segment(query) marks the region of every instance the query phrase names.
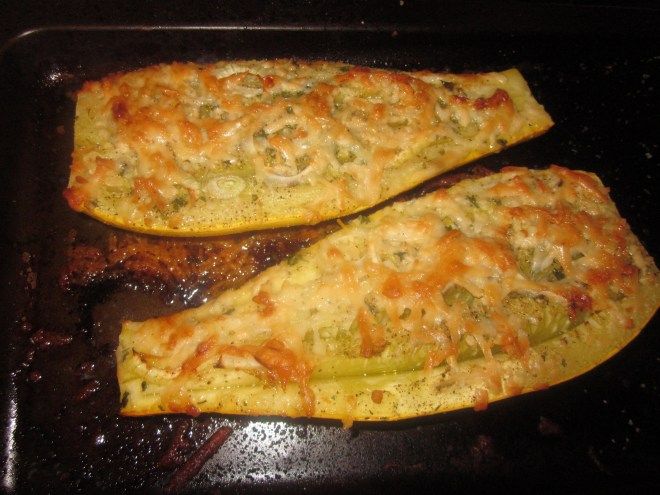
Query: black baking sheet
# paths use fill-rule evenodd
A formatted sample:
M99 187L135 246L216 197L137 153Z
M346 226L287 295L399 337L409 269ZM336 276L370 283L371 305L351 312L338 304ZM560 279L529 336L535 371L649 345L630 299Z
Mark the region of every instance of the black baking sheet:
M539 167L555 163L599 173L621 211L652 255L658 258L657 203L660 61L658 37L600 33L585 35L450 35L431 29L269 28L53 28L28 33L6 45L0 61L2 114L0 196L2 216L2 305L0 309L5 354L0 373L5 491L26 493L159 491L171 473L156 467L178 424L185 421L196 446L221 425L233 427L233 435L188 486L191 491L221 489L223 493L356 491L367 493L491 491L500 488L529 492L627 492L660 487L660 425L660 331L657 317L629 347L590 373L550 389L492 404L483 412L468 410L390 424L358 424L348 431L334 422L202 415L194 420L180 417L123 418L118 415L118 391L114 380L113 355L120 320L142 318L182 308L185 302L142 286L102 286L86 293L66 293L57 285L71 230L90 238L106 236L108 227L68 210L60 194L67 182L74 110L73 94L85 80L154 63L181 60L207 62L219 59L288 57L337 60L384 67L461 71L520 69L557 124L547 135L477 162L495 169L508 163ZM40 328L72 335L71 343L30 354L30 340ZM81 387L97 379L100 388L86 400L74 400Z

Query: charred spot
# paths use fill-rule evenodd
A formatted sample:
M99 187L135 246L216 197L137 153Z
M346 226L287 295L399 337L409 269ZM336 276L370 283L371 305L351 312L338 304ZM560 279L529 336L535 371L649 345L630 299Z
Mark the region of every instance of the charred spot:
M84 384L75 396L73 401L79 402L83 402L87 400L101 389L101 384L98 380L94 379Z
M456 86L454 82L442 80L441 83L444 88L450 91L454 91Z
M565 295L568 305L568 312L569 318L574 319L578 317L582 313L591 312L593 302L591 298L588 294L577 291L572 291Z
M64 346L70 344L74 338L71 335L44 329L40 329L31 336L31 343L41 350L45 350L51 348Z
M218 450L226 441L232 432L230 428L226 427L222 427L217 430L181 465L177 468L164 488L164 493L178 493L184 490L189 481L197 475L205 464Z
M512 101L509 95L504 89L497 89L490 97L486 98L479 98L474 101L473 105L476 110L481 110L489 108L496 108L506 103Z
M170 470L184 463L185 455L193 446L191 441L190 420L186 418L177 422L172 435L172 439L170 444L156 464L161 469Z
M265 88L268 89L272 88L274 86L275 82L274 78L270 75L268 75L263 78L263 83Z
M112 105L112 111L113 117L117 120L126 120L128 117L128 109L125 101L121 100L115 100Z

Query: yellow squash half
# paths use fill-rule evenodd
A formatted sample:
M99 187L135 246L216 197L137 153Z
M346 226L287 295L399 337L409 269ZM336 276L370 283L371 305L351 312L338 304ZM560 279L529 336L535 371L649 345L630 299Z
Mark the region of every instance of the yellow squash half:
M553 124L549 116L535 100L521 74L515 69L494 73L460 75L425 72L401 72L357 67L342 63L272 60L219 62L211 65L177 64L155 66L86 83L77 96L74 148L69 183L64 195L71 207L112 225L140 232L177 236L203 236L317 222L363 210L452 168L543 133Z
M140 415L176 412L196 414L202 411L238 414L300 416L341 419L346 425L355 420L391 420L426 415L469 406L484 407L488 402L555 384L590 370L626 345L656 312L660 299L657 267L620 216L596 175L554 166L543 172L514 167L481 179L466 180L453 187L383 209L367 217L359 217L340 230L264 272L240 288L226 292L205 305L170 316L123 324L116 357L123 415Z

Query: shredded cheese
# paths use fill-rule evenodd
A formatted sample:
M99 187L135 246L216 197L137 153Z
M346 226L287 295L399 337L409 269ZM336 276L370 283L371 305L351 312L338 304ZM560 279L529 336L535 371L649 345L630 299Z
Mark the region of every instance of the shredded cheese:
M340 63L274 60L226 62L205 65L176 63L151 67L86 83L78 94L74 148L70 179L65 195L71 207L127 229L172 235L204 235L299 223L312 223L364 209L449 169L545 131L553 122L531 95L520 73L514 70L498 73L458 75L423 72L409 73L358 67Z
M464 405L465 397L476 397L478 408L512 390L553 382L566 376L559 361L568 358L570 372L578 373L589 355L602 359L628 340L654 312L660 299L657 268L619 216L600 181L593 175L553 166L543 172L511 167L499 174L459 183L445 192L394 205L346 224L342 229L235 290L229 291L203 306L164 318L123 323L118 354L119 385L125 389L132 376L157 371L155 384L172 381L159 371L175 374L176 387L212 389L219 397L229 390L245 398L240 379L219 387L189 384L234 372L268 379L256 388L277 384L287 405L276 405L281 398L274 390L267 400L258 400L257 390L244 408L239 402L205 405L190 401L199 410L336 417L343 409L324 393L329 388L361 391L347 384L360 379L368 390L385 386L382 409L388 417L399 417L391 402L406 396L408 414L433 412L416 399L410 382L396 393L391 386L415 369L434 377L424 397L436 406L446 395L433 395L448 379L461 398L453 404ZM545 351L541 360L537 349L546 341L568 341L573 329L584 339L552 354ZM123 410L130 415L155 411L137 396ZM358 418L376 418L359 408L350 408ZM442 367L449 366L451 378L437 378ZM572 356L573 349L582 349L584 356ZM369 407L382 407L369 399Z

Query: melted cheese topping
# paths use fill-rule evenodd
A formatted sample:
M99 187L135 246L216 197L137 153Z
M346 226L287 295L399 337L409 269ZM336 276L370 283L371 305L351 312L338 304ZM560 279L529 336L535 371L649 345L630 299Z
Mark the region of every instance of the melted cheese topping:
M64 193L71 207L124 228L173 235L203 235L319 221L367 208L446 170L545 131L553 122L533 98L519 71L468 75L437 74L428 72L405 73L325 62L276 61L219 62L211 65L181 64L161 65L86 83L78 95L74 149L69 186Z
M453 384L481 383L474 394L480 404L488 392L509 395L527 386L553 383L561 375L556 361L539 355L534 348L546 340L566 337L573 328L582 330L595 350L600 339L609 354L620 344L611 334L630 340L641 320L653 315L660 299L657 268L621 218L596 175L555 167L542 171L506 167L502 173L475 180L468 180L418 199L395 204L368 217L360 217L337 232L265 272L237 290L229 291L206 305L167 317L123 325L118 353L120 385L127 392L141 379L153 387L150 395L137 391L123 411L132 414L182 409L175 399L192 402L201 410L294 415L351 416L373 420L377 414L337 411L323 387L352 377L389 376L390 380L348 394L385 390L395 394L413 393L409 388L391 388L408 370L433 370L442 365L454 369ZM296 384L300 401L282 391L289 404L281 407L253 398L243 406L227 403L222 394L253 379L260 383ZM529 383L505 376L502 360L514 363L535 379ZM476 357L485 363L480 371L461 375L462 364ZM372 407L389 407L389 419L403 415L392 411L393 399L382 400ZM195 386L205 390L204 401L194 395ZM442 398L436 381L428 393ZM435 410L418 404L415 410L428 414ZM224 378L223 385L213 381L219 372ZM203 406L211 395L214 403ZM466 405L463 397L454 404Z

